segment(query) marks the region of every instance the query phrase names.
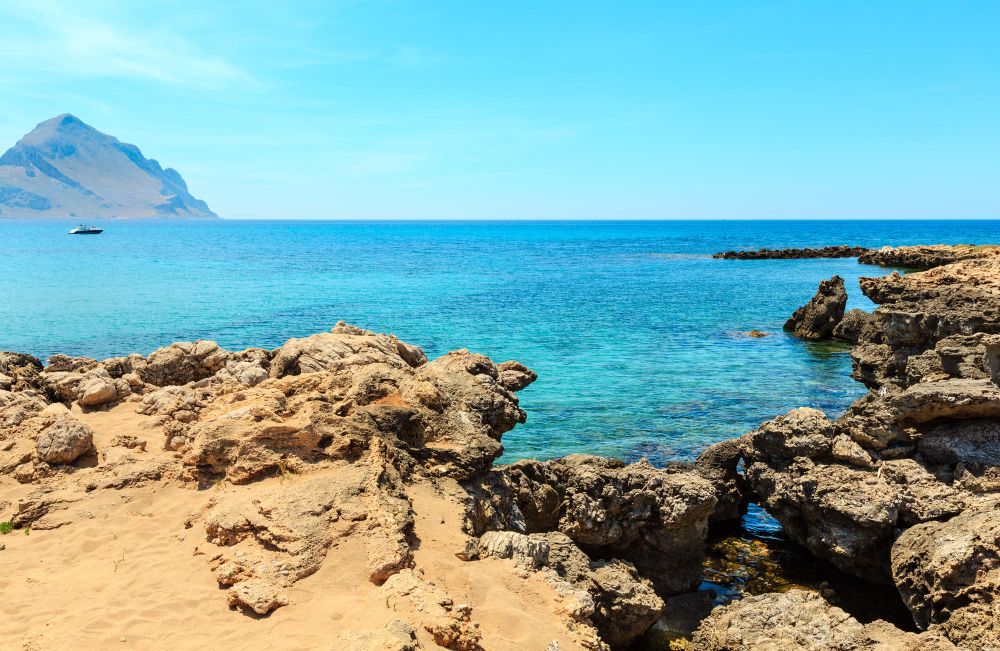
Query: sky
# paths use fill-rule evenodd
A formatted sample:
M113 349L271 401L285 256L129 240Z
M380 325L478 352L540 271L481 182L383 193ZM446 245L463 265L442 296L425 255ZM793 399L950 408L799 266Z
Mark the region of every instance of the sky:
M1000 2L898 1L604 2L576 1L430 2L420 1L224 2L3 0L0 4L0 151L45 119L69 112L181 172L193 193L224 218L399 219L641 219L1000 218Z

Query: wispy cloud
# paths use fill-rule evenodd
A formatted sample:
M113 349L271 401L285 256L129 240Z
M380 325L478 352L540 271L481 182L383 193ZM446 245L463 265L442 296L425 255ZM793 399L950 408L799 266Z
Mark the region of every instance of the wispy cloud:
M137 79L168 84L184 84L205 87L217 87L239 82L256 83L250 76L222 58L204 53L193 41L176 32L127 23L128 6L113 2L82 12L75 3L58 0L5 0L0 6L0 55L5 67L27 73L33 71L59 75Z

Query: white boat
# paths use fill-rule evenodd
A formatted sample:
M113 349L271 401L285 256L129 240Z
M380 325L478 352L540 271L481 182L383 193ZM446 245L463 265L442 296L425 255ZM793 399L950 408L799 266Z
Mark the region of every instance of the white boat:
M68 232L68 234L99 234L103 232L103 229L82 224Z

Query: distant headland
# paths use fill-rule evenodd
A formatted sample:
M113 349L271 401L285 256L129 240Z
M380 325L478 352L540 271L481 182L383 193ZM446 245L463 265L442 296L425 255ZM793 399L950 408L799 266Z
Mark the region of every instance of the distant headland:
M197 219L218 218L205 202L192 197L182 176L172 168L162 168L156 160L145 158L139 148L96 130L69 113L40 123L0 157L0 218L73 218L86 219L193 218Z

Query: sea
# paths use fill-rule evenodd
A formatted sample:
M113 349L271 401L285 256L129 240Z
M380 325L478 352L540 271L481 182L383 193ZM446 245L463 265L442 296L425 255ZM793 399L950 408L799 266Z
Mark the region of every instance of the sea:
M710 258L713 253L732 249L948 243L1000 243L999 221L440 221L106 221L98 236L69 236L70 222L0 220L0 349L29 353L44 360L55 353L101 358L138 352L146 354L171 342L210 339L229 349L280 346L285 340L327 330L341 320L422 346L430 358L463 347L501 361L515 358L538 372L538 381L518 395L529 420L504 436L504 462L530 457L544 459L577 452L663 462L692 459L709 444L739 435L797 406L814 406L834 418L865 390L850 378L849 348L843 344L805 342L782 332L783 321L814 295L819 281L837 274L845 278L851 308L875 308L860 292L857 278L889 272L848 259L738 261ZM771 334L761 339L744 335L752 328Z

